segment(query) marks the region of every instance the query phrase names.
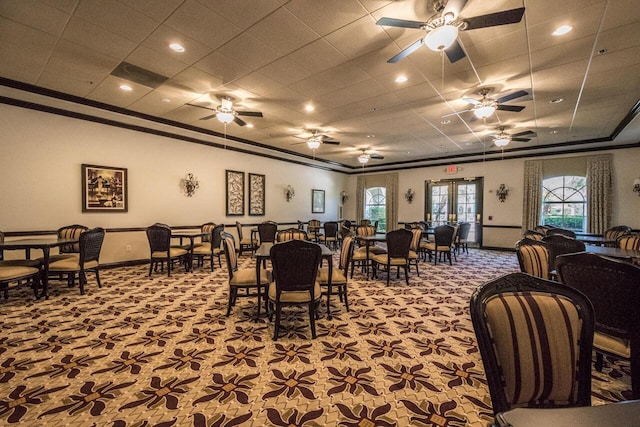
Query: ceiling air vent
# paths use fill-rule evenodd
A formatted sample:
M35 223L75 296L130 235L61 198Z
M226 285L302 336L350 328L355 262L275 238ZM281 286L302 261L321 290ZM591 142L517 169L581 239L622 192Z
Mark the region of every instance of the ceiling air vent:
M111 73L111 75L151 88L156 88L165 82L169 78L150 71L122 61Z

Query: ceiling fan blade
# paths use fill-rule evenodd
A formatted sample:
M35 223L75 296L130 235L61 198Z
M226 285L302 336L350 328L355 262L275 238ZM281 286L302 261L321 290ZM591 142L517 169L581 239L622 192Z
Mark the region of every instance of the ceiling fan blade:
M262 117L263 117L263 114L261 112L247 111L236 111L236 114L240 116Z
M415 42L407 47L399 53L387 61L387 63L395 63L399 61L409 55L422 46L424 44L422 37Z
M213 118L216 117L216 114L211 114L213 115L209 115L201 118L200 120L208 120Z
M526 8L522 8L515 9L469 18L464 20L467 24L465 30L469 30L509 24L520 22Z
M465 6L467 2L467 0L449 0L443 10L442 15L443 16L450 12L454 14L454 17L457 17Z
M376 24L384 26L389 26L405 28L420 29L425 26L425 22L413 21L391 18L387 18L385 17L378 20Z
M384 156L378 155L380 154L373 153L368 156L372 159L384 159Z
M528 130L526 131L521 132L511 135L514 137L520 137L530 135L533 137L537 136L536 135L536 133L532 131Z
M451 63L454 63L465 57L466 55L457 39L449 48L445 50L445 52L448 58Z
M523 142L528 142L532 139L528 138L513 138L512 136L512 141Z
M526 107L522 106L500 105L499 105L498 105L496 109L499 110L504 111L519 112L521 111Z
M480 104L480 101L479 101L474 98L467 97L463 97L462 100L464 100L466 102L470 103L474 105Z
M195 104L191 103L187 103L186 105L199 108L206 109L212 111L216 111L216 109L214 108L209 107L202 105Z
M497 99L497 101L499 104L507 102L514 99L528 95L528 91L520 90Z
M241 119L240 118L236 116L233 121L237 124L241 126L245 126L246 124L246 122Z
M340 143L339 141L331 140L323 140L322 143L324 144L335 145L339 145Z

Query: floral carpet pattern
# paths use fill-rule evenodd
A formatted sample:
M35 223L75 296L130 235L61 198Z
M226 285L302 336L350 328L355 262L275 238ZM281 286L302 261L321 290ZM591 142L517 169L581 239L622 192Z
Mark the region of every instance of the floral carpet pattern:
M256 299L240 298L229 317L225 317L228 297L226 266L213 272L198 267L193 274L178 269L169 277L159 272L149 277L146 265L106 269L101 272L102 289L97 288L93 275L89 275L85 296L59 280L51 282L51 298L34 301L28 289L10 289L9 299L0 303L0 424L36 426L197 426L485 426L493 421L490 399L468 309L470 294L482 283L518 269L515 254L471 249L469 254L461 254L453 265L420 263L420 277L413 272L408 286L394 275L388 288L384 278L368 281L358 270L348 286L349 313L336 296L332 300L333 319L327 320L324 300L317 325L318 337L311 341L307 311L293 308L285 310L279 341L272 341L273 325L268 318L254 319ZM593 372L593 404L630 399L629 364L611 361L602 373ZM253 258L244 255L240 261L246 269L255 265Z

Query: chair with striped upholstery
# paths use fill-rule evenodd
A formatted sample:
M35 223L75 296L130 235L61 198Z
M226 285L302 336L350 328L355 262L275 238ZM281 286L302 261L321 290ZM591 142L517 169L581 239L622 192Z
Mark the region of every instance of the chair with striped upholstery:
M544 234L537 231L531 230L527 230L523 233L523 237L528 239L540 241L546 236Z
M607 229L604 233L605 240L612 241L616 241L618 238L631 232L631 227L624 225L616 226ZM616 245L607 243L606 246L614 247Z
M276 238L277 242L283 242L293 240L309 240L307 233L303 230L296 228L290 228L278 231Z
M558 276L561 282L578 290L588 297L593 304L596 318L594 344L596 352L596 370L601 371L604 363L603 353L619 359L630 360L631 370L632 399L640 399L640 309L640 267L624 262L588 253L578 253L559 256L557 263Z
M621 249L630 250L640 251L640 234L626 234L617 238L616 242L616 246ZM640 264L640 257L632 258L632 262L635 264Z
M543 408L591 406L591 373L590 368L594 329L594 313L592 304L583 294L568 286L538 278L524 273L512 273L493 280L478 288L471 297L470 312L489 388L494 414L520 407Z
M221 260L222 249L221 248L221 234L224 230L224 224L215 225L210 231L211 235L209 240L203 239L203 243L193 248L193 255L198 261L198 266L200 267L204 266L204 263L207 258L211 261L211 271L214 271L214 258L218 258L218 263L220 268L222 267Z
M520 267L521 272L527 273L540 278L547 279L551 279L551 259L552 261L550 250L545 242L524 238L516 243L516 252Z
M340 300L344 302L347 313L349 310L347 295L348 273L353 252L353 239L350 235L343 239L340 255L339 266L340 267L332 269L331 281L332 287L332 295L337 294ZM321 287L328 287L329 271L329 267L320 267L318 270L318 281Z
M241 256L244 250L248 250L254 252L258 245L258 240L252 236L248 238L243 237L243 227L240 222L236 221L236 229L238 236L238 240L239 238L238 245L239 253Z
M547 231L546 236L556 235L560 235L568 237L574 239L576 238L576 233L570 230L559 228L552 228Z
M422 236L422 228L414 228L410 230L412 234L412 238L410 248L408 259L409 259L409 270L412 265L415 265L417 274L419 277L419 265L418 267L419 257L420 243Z
M316 219L312 219L308 221L307 230L307 234L309 239L317 242L321 237L322 235L320 231L321 226L321 222Z

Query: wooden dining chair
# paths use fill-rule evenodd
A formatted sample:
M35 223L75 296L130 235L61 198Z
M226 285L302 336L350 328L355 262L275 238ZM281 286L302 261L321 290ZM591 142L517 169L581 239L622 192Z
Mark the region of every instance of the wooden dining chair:
M387 272L387 286L389 286L391 273L392 268L396 268L398 279L400 276L400 268L404 270L406 284L409 285L409 255L411 243L413 237L413 233L405 229L399 229L386 233L387 252L383 254L375 254L371 256L371 260L373 269L373 277L377 277L377 270L383 270Z
M437 264L438 258L443 256L449 260L450 265L452 265L452 252L455 258L456 256L453 251L454 237L457 230L454 226L446 225L441 225L434 228L434 240L426 242L423 246L424 250L427 252L430 262L433 256L434 264Z
M4 299L8 299L9 288L22 286L26 284L32 288L35 297L38 298L38 290L40 286L40 269L37 267L33 267L25 265L0 264L0 292L2 292Z
M211 271L214 271L215 266L214 259L217 258L220 269L222 267L221 260L221 255L222 251L221 246L221 234L224 230L224 224L220 224L214 226L211 230L209 239L204 239L201 244L194 247L192 255L197 261L197 265L200 267L204 266L206 259L209 259L211 263Z
M353 253L353 238L350 236L346 236L343 241L340 252L339 264L338 268L332 268L331 280L332 290L331 289L332 295L338 295L339 299L344 302L347 313L349 311L349 307L347 295L348 275L351 262L351 258ZM329 267L320 267L318 270L318 281L321 287L327 287L327 291L328 293L329 275ZM327 307L328 312L331 307Z
M271 221L265 221L258 225L259 244L266 243L274 243L276 239L276 235L278 230L278 223Z
M604 362L603 354L630 361L631 369L632 399L640 399L640 309L640 267L628 263L589 253L565 254L557 258L557 274L561 282L583 293L592 302L595 312L595 328L594 347L596 351L596 370L601 372Z
M551 278L552 264L552 260L550 250L547 244L544 241L525 238L517 242L515 246L517 256L521 272L525 273L548 280Z
M324 223L324 233L320 235L319 240L320 242L333 249L336 250L339 238L338 237L338 222L333 221L329 221Z
M154 270L157 271L158 266L164 271L164 263L167 263L167 273L169 278L173 267L174 262L184 263L185 270L188 270L188 251L181 247L175 247L171 246L171 230L168 225L156 223L146 229L146 233L150 249L150 261L149 276L151 276Z
M618 225L620 226L615 226L605 230L604 235L605 240L612 242L614 242L620 237L631 232L631 227L624 225ZM607 243L606 246L615 247L615 243Z
M247 250L253 253L258 245L258 240L251 235L248 239L243 236L243 227L240 222L236 221L236 229L238 237L238 244L239 254L242 255L243 251Z
M591 406L591 373L590 368L594 328L594 311L590 301L580 292L569 286L546 280L523 273L512 273L493 280L481 286L473 293L470 303L470 313L489 389L494 414L521 407L532 408L548 408L582 406Z
M280 230L277 234L276 238L277 242L283 242L291 240L309 240L307 233L303 230L296 228L289 228L284 230Z

